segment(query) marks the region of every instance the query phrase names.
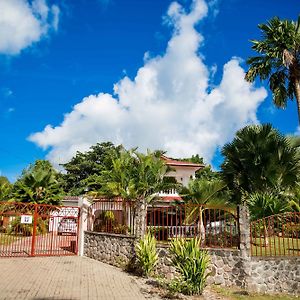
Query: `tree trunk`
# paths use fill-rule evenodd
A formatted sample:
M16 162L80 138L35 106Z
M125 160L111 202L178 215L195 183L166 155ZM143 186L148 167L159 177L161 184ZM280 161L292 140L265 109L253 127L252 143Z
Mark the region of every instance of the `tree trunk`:
M298 114L298 118L299 128L300 126L300 78L296 78L294 81L295 91L296 100L297 104Z
M200 238L201 246L204 247L205 243L205 228L203 222L203 212L202 208L198 208L200 209L199 214L198 229L200 233Z
M267 247L269 246L269 242L268 233L267 227L264 223L264 246Z
M135 235L137 238L141 238L145 235L146 231L146 227L147 207L147 203L144 202L146 201L141 200L137 200L136 205L135 211L134 226L134 231Z

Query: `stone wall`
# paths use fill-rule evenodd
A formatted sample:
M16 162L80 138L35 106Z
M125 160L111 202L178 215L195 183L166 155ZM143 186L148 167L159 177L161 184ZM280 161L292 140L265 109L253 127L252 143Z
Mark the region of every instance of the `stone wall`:
M84 255L102 262L110 264L119 267L123 268L127 267L130 262L135 259L135 252L134 247L135 239L134 237L117 234L92 232L85 231L84 236Z
M286 258L282 257L274 258L258 258L254 257L244 258L241 254L241 250L215 249L210 249L209 252L211 260L210 270L211 274L206 283L224 286L236 286L244 288L249 291L274 294L277 293L283 293L300 295L300 258L294 257ZM158 249L159 258L158 269L158 273L170 278L174 277L175 269L171 266L169 254L167 247L160 246Z
M219 249L210 249L211 265L210 267L211 275L208 279L208 284L215 284L225 286L237 286L242 287L250 291L273 293L287 293L300 295L300 257L293 257L287 258L283 257L271 258L259 258L247 256L244 248L239 250ZM135 252L134 247L136 239L133 237L115 234L100 233L94 232L85 232L84 239L84 255L109 264L123 268L134 263L135 257ZM166 275L168 278L172 278L176 273L174 267L171 266L168 248L166 245L158 245L159 262L157 268L157 273Z
M287 293L291 294L300 295L300 257L291 257L287 258L283 257L271 258L258 258L252 257L251 262L251 271L250 275L247 279L247 288L252 291L272 293Z
M245 278L245 274L243 266L243 261L240 256L240 250L214 249L208 250L211 259L211 263L209 271L211 275L208 279L208 284L213 284L227 286L236 286L243 287L246 285ZM159 260L157 268L158 274L163 274L167 277L170 278L174 277L175 271L174 267L171 264L169 252L167 247L160 245L158 248L158 252Z

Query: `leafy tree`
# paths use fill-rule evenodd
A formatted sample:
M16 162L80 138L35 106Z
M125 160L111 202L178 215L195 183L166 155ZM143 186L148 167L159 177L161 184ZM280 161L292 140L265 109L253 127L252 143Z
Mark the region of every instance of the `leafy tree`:
M23 171L22 175L15 183L13 187L12 196L13 200L23 202L58 205L60 201L63 196L63 192L56 178L57 173L49 162L44 160L38 160L27 169Z
M98 143L90 148L90 150L84 153L79 152L67 163L61 165L65 168L66 174L61 174L60 179L66 192L72 195L80 195L86 192L86 189L93 190L99 190L101 186L98 179L99 174L105 169L110 169L112 164L112 159L118 156L122 148L124 147L120 146L115 147L112 143L108 142L104 143Z
M10 198L11 194L12 186L8 179L4 176L0 176L0 201L8 201Z
M215 179L208 180L205 178L197 179L189 181L188 187L183 187L180 193L186 204L197 204L201 206L191 206L190 209L187 205L186 212L186 217L185 221L187 224L194 223L197 219L200 228L201 238L202 243L206 242L205 241L205 229L203 219L205 211L209 209L209 205L218 206L229 207L228 203L230 198L226 183L220 179Z
M203 179L205 179L209 181L215 179L222 179L221 176L220 172L213 171L210 165L205 165L205 166L196 172L196 178Z
M119 157L112 160L112 168L109 170L103 170L100 177L99 177L101 188L99 192L105 195L122 197L125 201L130 200L134 201L136 210L141 220L145 219L148 205L150 203L157 197L157 193L173 186L171 183L167 183L168 179L165 175L168 171L168 167L165 165L164 161L160 159L160 152L149 152L146 154L139 153L135 150L129 151L122 151ZM143 222L139 222L141 223L136 225L136 229L143 232L144 228L141 227Z
M255 125L247 126L237 132L234 140L223 147L222 152L225 158L221 167L224 179L233 193L234 201L238 203L241 202L243 193L252 193L262 191L277 189L281 191L288 190L292 191L298 181L300 172L299 155L297 148L292 146L287 138L282 135L270 125Z
M249 69L245 77L248 82L253 82L257 76L262 80L269 79L269 86L273 94L273 100L275 105L280 108L285 108L287 104L288 99L296 98L297 103L299 123L300 123L300 16L297 23L289 20L281 20L277 17L274 17L265 24L258 25L259 28L262 34L262 40L252 40L253 45L252 49L259 53L259 56L250 57L247 62L249 65Z
M277 193L273 191L266 191L262 192L256 192L248 195L246 200L250 211L251 219L256 220L264 218L269 216L286 212L290 210L291 208L287 200L284 196Z
M188 158L182 158L178 160L183 161L190 162L200 164L204 164L203 159L203 158L198 155L200 154L195 154L197 155L192 155L192 157Z

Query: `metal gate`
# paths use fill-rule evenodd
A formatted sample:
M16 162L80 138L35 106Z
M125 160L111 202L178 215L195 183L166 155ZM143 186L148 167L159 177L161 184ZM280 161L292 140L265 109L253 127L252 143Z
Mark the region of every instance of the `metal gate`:
M78 244L80 207L43 205L41 204L0 202L0 257L14 257L43 256L77 255L78 251Z

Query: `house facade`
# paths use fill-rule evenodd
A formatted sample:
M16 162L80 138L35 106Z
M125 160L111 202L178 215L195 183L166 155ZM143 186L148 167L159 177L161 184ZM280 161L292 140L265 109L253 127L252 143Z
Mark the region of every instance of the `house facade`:
M166 176L175 178L176 181L184 186L188 186L189 181L196 178L196 172L201 169L204 168L204 165L195 163L178 160L170 158L166 156L162 155L161 158L166 164L166 165L170 167L170 170ZM159 196L162 200L167 202L168 201L181 200L181 198L178 193L175 189L170 189L170 190L159 192Z

